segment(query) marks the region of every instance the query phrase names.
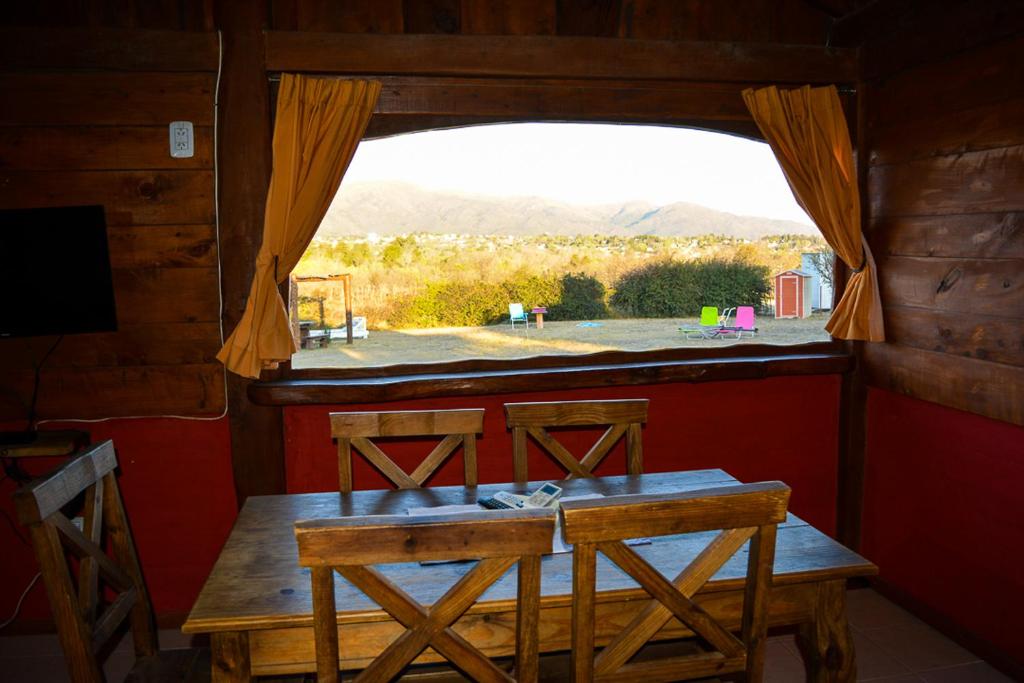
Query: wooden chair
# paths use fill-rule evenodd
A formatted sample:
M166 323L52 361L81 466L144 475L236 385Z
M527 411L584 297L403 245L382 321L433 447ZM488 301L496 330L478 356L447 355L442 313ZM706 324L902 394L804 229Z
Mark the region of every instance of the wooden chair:
M72 682L103 682L103 672L97 656L126 619L130 622L137 660L129 680L210 680L209 654L187 649L158 653L151 607L114 472L117 462L112 441L106 441L75 457L57 470L22 487L14 494L19 519L29 529ZM62 510L85 492L81 530ZM78 557L78 579L72 576L66 551ZM109 605L103 605L104 585L117 594ZM104 529L113 555L104 552Z
M499 512L487 511L425 517L372 516L296 522L300 566L311 568L317 674L319 683L337 683L339 666L339 639L334 590L334 570L366 594L407 629L358 675L356 681L387 681L395 677L429 646L475 681L536 681L538 676L538 638L541 554L551 552L555 513L548 508ZM518 562L515 678L497 667L491 660L452 630L451 625L495 582ZM480 561L432 607L419 604L371 565L437 560L469 560Z
M331 433L338 443L339 487L340 493L352 492L351 454L353 447L359 452L380 472L399 488L419 488L445 461L459 445L463 445L464 475L464 486L477 485L476 434L483 432L483 409L461 409L455 410L420 411L352 412L330 414ZM380 437L413 437L418 436L444 436L441 441L409 475L369 439Z
M567 478L596 476L592 472L624 435L626 443L627 473L640 475L643 471L641 425L646 421L649 401L644 399L518 403L504 404L508 426L513 433L513 478L516 483L528 482L527 465L527 434L531 437L568 472ZM547 431L550 427L602 426L609 425L606 431L579 461Z
M565 541L573 544L572 658L573 681L640 680L647 682L700 678L744 671L748 681L760 681L763 673L768 594L772 579L777 524L785 521L790 489L779 481L679 493L614 496L608 498L564 502L561 506ZM598 550L651 594L652 600L594 657L596 554ZM693 600L695 593L750 540L740 640ZM622 540L631 538L652 537L712 530L723 530L671 582ZM710 646L710 651L649 661L628 662L673 616Z

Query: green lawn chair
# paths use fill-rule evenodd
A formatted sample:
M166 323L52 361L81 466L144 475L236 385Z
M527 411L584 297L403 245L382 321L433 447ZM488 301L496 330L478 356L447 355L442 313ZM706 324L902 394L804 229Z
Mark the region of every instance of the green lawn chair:
M692 326L679 328L687 339L696 338L712 338L717 337L722 328L717 307L711 306L703 306L701 312L699 326L695 327Z

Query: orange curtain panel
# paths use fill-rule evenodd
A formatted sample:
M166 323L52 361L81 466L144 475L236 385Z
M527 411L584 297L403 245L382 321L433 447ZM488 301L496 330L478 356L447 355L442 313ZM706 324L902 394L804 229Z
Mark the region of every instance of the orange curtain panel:
M321 79L285 74L280 82L273 139L273 169L266 203L262 245L256 258L256 270L246 308L239 323L216 357L229 369L239 375L256 379L263 368L271 368L288 359L297 350L290 329L286 306L277 286L286 280L309 244L336 193L345 172L365 131L382 86L375 81Z
M814 221L826 240L852 272L843 294L825 328L836 338L884 342L884 329L875 262L861 229L861 214L856 172L848 129L835 86L816 88L806 87L782 91L772 86L761 89L746 89L742 94L747 106L778 160L797 201Z

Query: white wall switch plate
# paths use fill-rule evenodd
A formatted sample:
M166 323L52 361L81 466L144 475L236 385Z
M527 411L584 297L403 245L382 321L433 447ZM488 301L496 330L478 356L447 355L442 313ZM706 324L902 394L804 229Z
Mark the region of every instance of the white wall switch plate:
M170 155L174 158L190 158L194 156L194 130L192 122L188 121L176 121L170 123L169 127L170 141Z

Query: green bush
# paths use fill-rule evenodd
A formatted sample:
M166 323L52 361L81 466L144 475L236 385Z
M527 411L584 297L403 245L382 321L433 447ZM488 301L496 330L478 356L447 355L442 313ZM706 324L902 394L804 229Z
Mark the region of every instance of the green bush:
M423 292L411 298L396 308L396 314L390 322L397 327L416 327L482 326L508 320L508 304L514 302L521 302L527 311L536 306L549 306L558 301L562 287L557 279L534 276L519 275L512 279L497 283L461 280L429 283Z
M549 308L549 317L553 320L590 320L606 318L609 314L605 300L606 290L604 286L596 277L582 273L567 273L560 280L561 295L559 301Z
M683 262L667 260L648 264L624 274L615 284L610 303L622 316L659 318L672 317L686 317L698 315L702 306L716 306L720 309L742 305L761 306L770 291L768 267L737 261L710 260Z
M699 298L693 264L671 261L661 261L646 264L621 276L615 284L610 303L623 317L646 317L659 318L688 316L695 307L699 308Z
M562 298L562 287L558 278L530 275L520 272L515 274L512 278L501 283L506 296L498 316L490 319L487 324L508 321L508 303L522 303L525 311L529 312L532 308L540 306L551 308Z

